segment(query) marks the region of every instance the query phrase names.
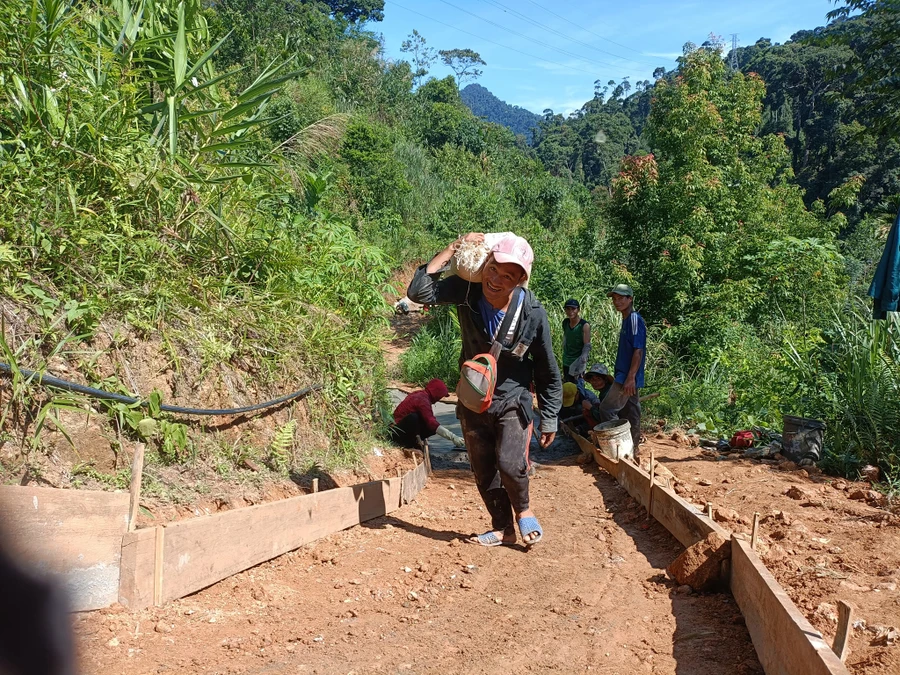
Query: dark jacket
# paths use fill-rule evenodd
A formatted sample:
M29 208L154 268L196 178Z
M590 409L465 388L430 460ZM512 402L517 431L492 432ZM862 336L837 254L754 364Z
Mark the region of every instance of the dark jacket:
M562 383L552 346L550 329L546 312L532 292L526 289L521 313L511 344L504 345L498 360L498 379L493 401L487 413L500 414L515 404L529 415L531 407L531 383L535 385L541 418L541 432L548 433L557 431L557 420L562 401ZM440 280L441 271L429 276L424 265L417 269L406 295L415 302L422 304L453 304L457 306L462 339L460 363L480 353L488 352L492 342L479 312L478 304L482 294L482 284L465 281L456 275Z
M868 292L868 295L874 299L873 313L875 319L886 319L886 313L898 311L898 300L900 300L900 212L891 229L881 258Z

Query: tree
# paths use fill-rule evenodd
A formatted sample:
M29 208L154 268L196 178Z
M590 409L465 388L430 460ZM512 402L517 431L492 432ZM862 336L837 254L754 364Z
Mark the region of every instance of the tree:
M434 49L427 46L425 38L414 29L408 37L401 45L401 52L412 54L413 64L415 68L413 72L413 83L416 84L427 74L430 67L437 59L437 55Z
M649 320L674 325L670 336L676 346L688 351L727 341L726 335L739 335L738 325L764 322L776 304L788 321L805 321L807 314L799 302L784 304L784 287L770 268L778 254L798 263L790 278L791 290L807 288L806 306L820 310L838 294L841 259L833 250L837 221L809 213L802 200L802 193L791 181L790 156L780 135L758 136L765 85L757 75L729 74L718 50L706 48L689 51L681 60L676 79L658 81L645 134L657 154L627 157L613 183L610 203L609 247L641 293L641 304Z
M900 0L846 0L846 4L834 10L827 15L830 20L846 18L853 12L861 10L864 21L851 24L848 29L837 36L841 42L855 46L855 57L842 68L857 75L845 88L849 94L863 94L869 99L864 105L868 111L877 113L872 116L872 123L880 131L896 134L900 129L900 117L897 113L900 108L900 65L896 57L897 46L900 42Z
M482 70L476 67L480 65L486 65L478 53L470 49L454 49L450 50L441 50L439 53L443 63L454 71L458 85L461 85L464 80L475 80L482 74Z
M334 16L343 18L352 23L362 23L368 21L381 21L384 17L384 0L324 0L331 12Z

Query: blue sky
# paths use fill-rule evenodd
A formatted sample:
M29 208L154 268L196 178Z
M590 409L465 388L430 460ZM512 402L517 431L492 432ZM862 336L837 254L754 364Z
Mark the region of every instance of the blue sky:
M546 0L386 0L384 21L370 24L367 28L383 35L387 58L410 60L400 49L402 42L415 28L434 49L470 48L478 52L487 64L478 82L507 102L540 113L548 107L559 113L569 113L593 97L593 82L630 77L631 82L652 78L654 67L673 68L685 42L703 43L711 33L722 36L730 47L732 33L738 34L739 45L750 45L763 36L782 43L799 30L825 25L825 14L835 6L827 0L696 0L689 2ZM442 77L452 72L440 63L433 65L430 74Z

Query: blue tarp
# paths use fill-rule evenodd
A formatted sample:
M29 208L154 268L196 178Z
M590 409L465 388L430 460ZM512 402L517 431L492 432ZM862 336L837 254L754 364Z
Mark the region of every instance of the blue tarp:
M868 292L868 295L874 299L873 315L875 319L886 319L886 313L898 311L898 300L900 300L900 212L889 233L886 245Z

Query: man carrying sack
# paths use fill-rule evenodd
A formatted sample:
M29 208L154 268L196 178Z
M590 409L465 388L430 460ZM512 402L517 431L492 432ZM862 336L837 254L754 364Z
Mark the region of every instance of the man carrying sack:
M482 243L482 233L471 233L455 241L416 271L406 294L415 302L426 304L456 304L462 340L461 381L457 391L461 403L457 410L476 483L492 520L492 530L471 539L475 543L490 547L517 542L515 523L527 548L539 542L543 532L529 504L528 450L532 433L532 409L531 386L535 385L541 417L540 447L547 447L554 441L561 402L561 379L552 347L549 323L544 308L526 287L533 263L533 251L525 239L511 234L493 245L484 264L480 282L470 282L458 276L440 277L462 242Z

